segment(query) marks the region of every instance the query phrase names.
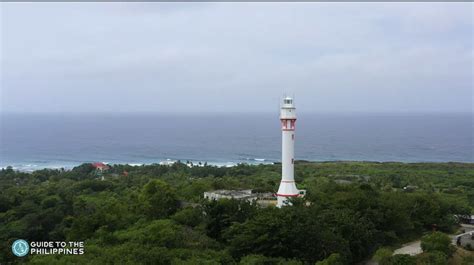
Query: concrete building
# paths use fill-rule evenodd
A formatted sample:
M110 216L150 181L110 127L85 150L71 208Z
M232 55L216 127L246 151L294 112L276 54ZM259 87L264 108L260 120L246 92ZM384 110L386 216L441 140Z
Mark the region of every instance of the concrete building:
M209 200L232 199L243 200L253 201L257 200L258 196L257 195L252 193L252 190L216 190L214 191L204 192L204 198L208 199Z
M288 198L302 196L306 193L297 189L294 180L294 151L296 120L295 106L292 98L288 97L283 99L280 111L280 116L282 135L282 177L278 191L276 195L278 200L277 207L281 207L289 204Z
M244 200L251 202L255 202L259 205L263 207L274 206L276 205L277 201L273 193L268 192L266 193L254 193L249 189L245 190L219 190L204 192L204 198L211 200L229 199Z

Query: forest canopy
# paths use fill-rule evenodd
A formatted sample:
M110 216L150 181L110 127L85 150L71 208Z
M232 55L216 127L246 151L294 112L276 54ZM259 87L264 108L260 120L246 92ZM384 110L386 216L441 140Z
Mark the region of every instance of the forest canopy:
M368 259L380 248L396 245L425 236L425 248L438 251L427 259L449 254L438 248L427 234L431 231L452 232L458 221L454 215L471 215L474 205L474 163L430 163L314 162L296 161L296 175L298 188L307 190L306 198L293 200L293 207L261 207L252 202L233 200L208 201L203 199L203 192L219 189L251 189L256 192L276 192L280 179L281 165L240 165L233 167L197 166L191 167L179 162L169 166L156 164L139 166L113 165L106 171L100 172L90 164L84 164L71 170L44 169L28 173L7 168L0 170L0 263L16 263L26 261L35 264L67 264L72 263L105 264L180 264L316 264L351 264ZM30 241L85 241L85 254L80 256L58 255L31 255L21 258L13 256L9 250L13 241L20 238ZM411 259L404 256L395 259Z

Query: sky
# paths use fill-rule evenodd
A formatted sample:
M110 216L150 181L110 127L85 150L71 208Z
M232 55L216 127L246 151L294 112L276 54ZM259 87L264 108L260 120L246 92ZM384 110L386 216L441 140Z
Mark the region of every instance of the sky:
M1 13L1 88L0 92L1 112L63 113L68 112L140 112L179 113L276 112L282 95L294 96L298 112L473 112L473 3L0 3Z

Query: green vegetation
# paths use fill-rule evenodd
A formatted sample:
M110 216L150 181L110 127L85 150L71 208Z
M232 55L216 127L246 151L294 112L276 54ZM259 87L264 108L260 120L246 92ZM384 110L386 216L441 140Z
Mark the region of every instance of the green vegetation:
M338 253L334 253L325 259L321 261L316 262L316 265L343 265L345 264L344 260L340 254Z
M444 265L448 263L448 257L445 253L438 251L430 251L432 252L423 253L417 256L417 265Z
M398 254L396 255L384 258L380 261L379 265L417 265L417 259L416 257L405 254Z
M449 256L454 252L452 248L451 247L451 239L446 234L439 232L434 232L432 233L424 236L421 240L421 247L424 253L425 252L439 252L447 256Z
M384 247L382 247L377 250L373 256L373 260L377 261L375 262L379 262L383 259L392 256L393 252L390 248Z
M308 190L306 198L293 201L294 206L280 209L272 207L262 208L244 201L226 200L208 202L202 199L203 191L218 189L252 189L259 192L276 192L280 178L281 165L241 165L230 168L207 166L190 168L181 162L170 166L152 165L134 167L126 165L115 165L101 175L90 165L84 164L69 171L59 170L41 170L30 173L16 172L9 168L0 171L0 264L26 262L37 264L303 264L354 264L374 255L380 258L380 264L439 264L450 255L445 248L445 240L436 233L423 237L423 247L427 252L416 258L399 255L391 256L381 247L399 244L422 236L433 229L451 233L457 224L453 214L471 214L474 204L474 164L462 163L413 163L330 162L322 163L297 162L296 175L299 188ZM14 257L9 250L13 241L19 238L34 241L85 241L85 254L80 256L56 255L33 255L21 258Z
M388 256L381 259L379 263L381 265L411 265L409 264L416 265L444 265L448 264L448 256L442 252L436 251L431 252L423 253L416 256L412 256L404 254L399 254L392 256Z

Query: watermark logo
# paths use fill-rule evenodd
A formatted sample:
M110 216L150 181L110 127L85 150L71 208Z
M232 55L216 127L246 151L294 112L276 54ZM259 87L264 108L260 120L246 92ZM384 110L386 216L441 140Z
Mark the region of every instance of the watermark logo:
M60 241L34 241L28 242L22 239L18 239L12 243L12 251L15 256L20 257L26 256L27 254L34 255L84 255L84 242L80 241L72 241L68 242Z
M12 251L15 256L22 257L28 254L30 249L29 246L28 242L22 239L17 239L19 240L14 241L12 245Z

